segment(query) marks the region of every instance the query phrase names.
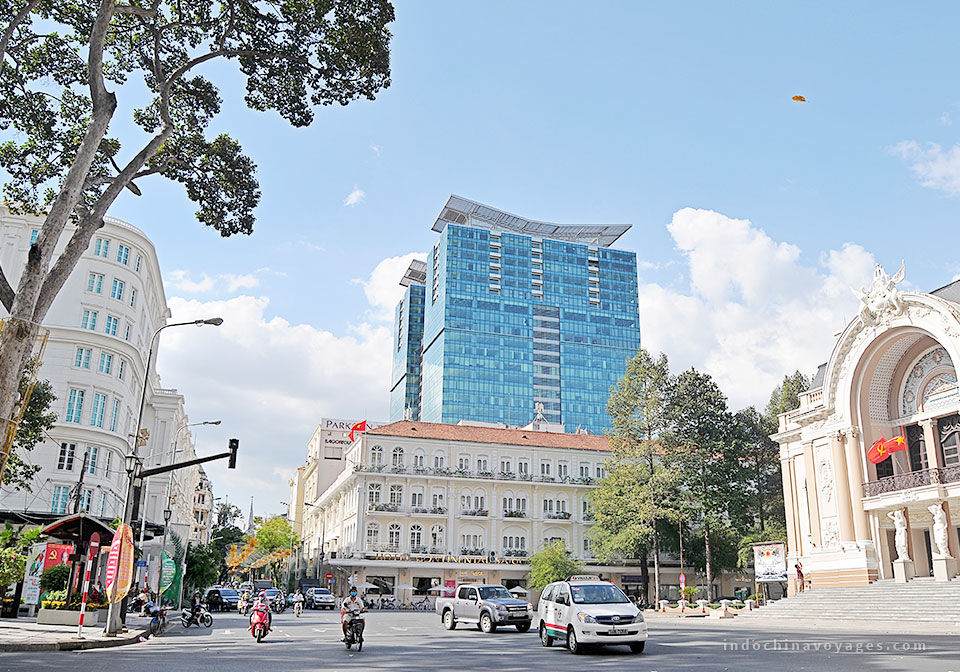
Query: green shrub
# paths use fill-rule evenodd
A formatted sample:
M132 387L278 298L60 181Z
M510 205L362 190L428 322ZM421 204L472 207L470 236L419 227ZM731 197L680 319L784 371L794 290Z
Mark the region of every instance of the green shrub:
M682 590L682 594L683 598L689 602L693 601L693 599L699 591L699 588L695 586L687 586Z
M66 589L70 574L70 565L64 564L60 564L50 568L43 572L40 582L40 586L42 590L53 591L57 591Z

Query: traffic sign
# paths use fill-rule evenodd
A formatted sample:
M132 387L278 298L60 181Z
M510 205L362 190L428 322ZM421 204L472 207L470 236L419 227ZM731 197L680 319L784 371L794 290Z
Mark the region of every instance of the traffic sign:
M684 573L679 574L679 581L681 590L685 588L686 578Z
M139 567L144 567L148 566L146 560L140 560L136 561L136 566Z
M333 573L329 572L327 573L326 574L326 578L328 581L332 581L334 578L334 577Z

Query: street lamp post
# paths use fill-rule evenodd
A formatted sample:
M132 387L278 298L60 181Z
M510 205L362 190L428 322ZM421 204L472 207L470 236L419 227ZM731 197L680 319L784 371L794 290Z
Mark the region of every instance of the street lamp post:
M165 546L167 538L169 523L172 516L172 511L170 507L169 495L168 497L167 508L163 510L164 530L161 547L160 558L160 570L159 572L157 598L158 604L162 604L162 599L160 591L162 584L163 562L163 556L165 552Z
M140 466L140 459L138 455L138 450L141 440L145 446L147 437L141 427L145 405L150 369L152 363L154 347L158 336L162 330L172 327L193 325L198 327L206 325L219 326L223 323L223 319L219 317L201 319L164 325L158 328L152 335L143 377L140 402L131 454L126 459L133 458L133 470L128 470L129 480L121 518L121 525L128 524L139 512L139 492L134 492L134 484L136 480L136 472ZM120 624L113 619L115 612L115 602L111 601L105 634L114 637L120 628ZM122 620L125 609L121 609L120 616ZM142 521L140 526L144 526L146 521ZM126 603L126 598L124 598L122 608ZM127 461L128 469L131 463Z

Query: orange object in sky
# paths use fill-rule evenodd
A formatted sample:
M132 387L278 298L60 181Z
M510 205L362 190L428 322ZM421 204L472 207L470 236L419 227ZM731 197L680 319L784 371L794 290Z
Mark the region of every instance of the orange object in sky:
M804 96L800 95L794 95L792 98L793 101L800 102L806 102L806 100Z

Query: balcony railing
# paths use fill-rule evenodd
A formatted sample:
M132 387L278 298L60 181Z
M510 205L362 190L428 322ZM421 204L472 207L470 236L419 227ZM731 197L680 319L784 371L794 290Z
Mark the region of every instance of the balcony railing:
M368 510L372 512L393 512L395 513L400 511L400 506L396 504L390 503L369 503Z
M477 472L464 468L432 467L421 467L389 466L385 464L357 464L352 467L354 472L401 474L409 474L425 476L445 476L463 478L491 480L530 481L534 482L592 486L596 484L597 479L587 476L569 476L535 475L528 473L481 471Z
M461 509L461 515L464 516L485 517L489 515L489 511L486 509Z
M946 467L914 471L909 473L899 474L874 481L863 484L864 496L868 497L918 487L930 485L951 483L960 481L960 465L953 465Z
M504 510L503 516L507 518L526 518L527 515L525 510Z
M567 520L571 519L571 513L562 511L560 512L549 512L544 515L545 519L556 520Z

